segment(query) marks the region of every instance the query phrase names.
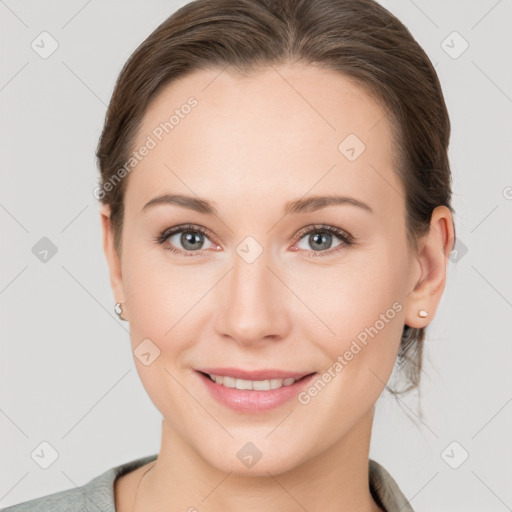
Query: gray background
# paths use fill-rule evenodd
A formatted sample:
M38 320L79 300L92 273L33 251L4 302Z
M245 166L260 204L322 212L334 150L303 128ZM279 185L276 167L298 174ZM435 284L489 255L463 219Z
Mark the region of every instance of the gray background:
M0 385L0 508L36 497L83 484L110 467L160 450L160 417L139 381L129 347L128 326L116 318L102 246L97 202L91 193L97 182L94 153L116 76L133 50L164 19L185 2L154 0L142 2L83 0L45 2L0 0L1 76L0 299L1 324ZM403 21L436 65L452 120L450 153L454 184L455 223L460 244L449 262L447 287L437 314L429 328L421 390L422 420L416 417L419 396L414 392L396 403L385 391L378 403L370 455L387 467L417 511L501 512L512 509L512 348L510 326L512 301L511 238L512 184L511 161L512 131L512 3L508 1L403 0L381 2ZM49 32L60 46L45 60L30 47L43 30ZM60 455L48 469L42 469L30 456L46 440ZM31 250L45 236L59 249L45 264ZM470 44L465 52L454 58L464 43L450 35L455 30ZM460 466L465 451L470 455Z

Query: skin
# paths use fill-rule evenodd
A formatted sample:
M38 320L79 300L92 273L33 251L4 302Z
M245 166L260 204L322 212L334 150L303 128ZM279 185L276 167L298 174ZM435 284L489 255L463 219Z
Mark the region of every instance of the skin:
M125 223L122 235L122 258L114 250L108 207L100 207L105 252L115 301L123 303L124 317L129 320L132 350L147 337L160 349L160 355L147 367L134 357L143 386L163 417L161 446L155 467L145 476L137 496L137 511L189 510L212 511L297 511L298 503L307 510L380 511L368 489L368 457L375 404L392 372L404 324L419 328L431 323L445 287L447 260L454 244L451 212L444 206L434 209L430 230L415 251L406 244L404 189L392 167L393 148L385 111L352 81L336 72L288 63L241 78L225 70L198 71L165 87L151 103L142 122L135 147L141 146L154 128L193 95L199 103L130 173L125 198ZM273 410L253 415L233 411L215 401L192 368L230 366L246 369L274 368L323 374L362 331L398 302L403 307L308 405L292 400ZM317 211L282 216L284 203L307 195L348 195L371 206L373 213L348 204L332 205ZM194 256L177 255L153 241L164 229L186 223L206 228L213 235L199 238L199 252L180 244L180 232L165 242ZM163 193L185 194L214 202L219 215L209 216L168 203L141 211L146 202ZM299 237L301 230L316 223L338 227L355 237L355 244L336 251L343 242L334 234L318 252L307 234ZM115 494L117 510L132 511L136 488L150 463L116 480ZM352 163L337 148L349 133L355 133L367 147ZM235 248L249 235L263 247L263 253L251 264L238 255ZM235 454L250 440L264 456L250 469L242 464ZM430 312L427 318L418 317L419 308Z

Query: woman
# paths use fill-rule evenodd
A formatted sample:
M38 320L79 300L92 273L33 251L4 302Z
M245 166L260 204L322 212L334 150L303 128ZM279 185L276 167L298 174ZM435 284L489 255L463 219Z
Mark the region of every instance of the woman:
M386 469L368 456L375 405L398 360L409 390L418 386L425 329L434 316L445 288L447 260L455 241L448 155L450 124L439 81L429 59L405 27L383 7L370 0L198 0L185 5L164 22L135 50L118 78L97 150L101 179L96 195L100 200L104 247L118 316L130 323L131 343L141 381L163 418L160 453L112 468L83 486L20 504L5 510L201 511L413 511L411 505Z

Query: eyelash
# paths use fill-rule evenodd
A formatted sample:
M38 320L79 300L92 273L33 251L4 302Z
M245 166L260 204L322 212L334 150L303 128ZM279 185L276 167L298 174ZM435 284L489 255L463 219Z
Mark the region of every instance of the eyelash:
M317 225L309 226L299 232L295 243L299 242L305 236L312 233L320 233L325 232L336 235L342 242L341 244L332 249L325 251L319 251L315 254L316 251L309 251L311 254L307 256L313 258L327 256L334 254L346 247L354 245L354 237L345 231L330 225L321 224ZM169 237L177 233L189 231L194 232L199 232L208 238L212 238L207 230L199 226L188 224L177 226L165 230L155 237L154 241L161 246L167 241ZM192 256L201 255L203 251L185 251L169 246L165 250L187 257Z

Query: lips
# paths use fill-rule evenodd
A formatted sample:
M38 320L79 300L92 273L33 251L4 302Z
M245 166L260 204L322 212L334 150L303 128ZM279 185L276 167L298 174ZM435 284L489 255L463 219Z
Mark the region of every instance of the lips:
M261 413L276 408L293 399L315 378L316 372L309 373L305 372L294 372L273 369L251 370L244 370L233 368L203 368L195 371L212 397L221 404L241 413L252 414Z

